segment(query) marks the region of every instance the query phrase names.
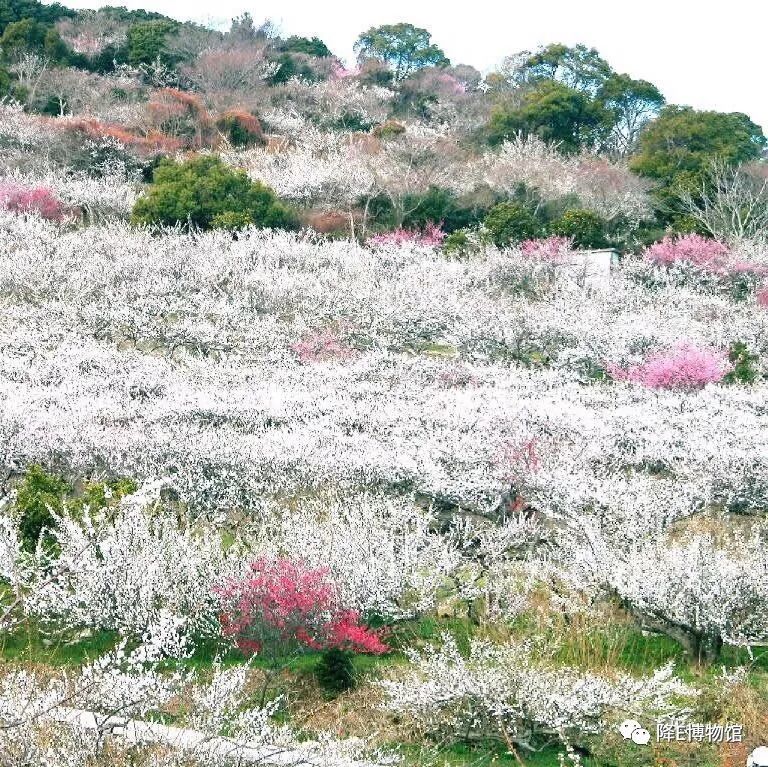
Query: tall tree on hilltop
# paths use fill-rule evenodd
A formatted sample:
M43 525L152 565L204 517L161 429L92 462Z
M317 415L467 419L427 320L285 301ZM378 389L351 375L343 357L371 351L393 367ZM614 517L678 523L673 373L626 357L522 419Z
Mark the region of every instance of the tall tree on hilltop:
M450 64L443 51L436 45L431 42L431 35L427 30L405 23L370 28L360 36L354 46L360 60L377 59L384 61L392 68L395 81L400 81L419 69L429 66L446 66Z

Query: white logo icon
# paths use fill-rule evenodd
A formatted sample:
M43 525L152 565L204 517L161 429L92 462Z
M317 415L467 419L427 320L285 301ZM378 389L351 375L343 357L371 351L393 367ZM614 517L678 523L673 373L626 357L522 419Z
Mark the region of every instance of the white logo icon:
M762 746L755 749L749 756L747 760L747 767L768 767L768 747Z
M649 743L651 737L649 731L643 728L641 724L635 720L626 720L619 726L619 732L626 740L630 740L639 745L645 745Z

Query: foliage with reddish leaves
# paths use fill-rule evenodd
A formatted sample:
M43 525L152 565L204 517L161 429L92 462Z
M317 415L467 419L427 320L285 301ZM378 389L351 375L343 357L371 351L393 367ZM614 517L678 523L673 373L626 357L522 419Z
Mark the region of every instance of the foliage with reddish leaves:
M218 117L216 121L216 128L224 134L233 145L238 146L263 145L267 142L259 119L249 112L242 109L230 109Z
M195 95L172 88L163 88L156 92L147 105L148 110L156 127L162 132L178 138L197 147L201 147L210 140L212 120L201 100Z
M220 616L223 634L234 639L239 649L247 653L267 653L273 656L280 656L306 649L315 650L337 649L376 654L386 653L389 649L383 642L379 633L362 625L359 612L340 606L337 587L325 568L311 569L301 563L282 558L273 559L262 557L251 563L248 573L240 579L234 579L216 591L225 606Z
M65 126L67 130L80 133L92 138L113 138L125 146L134 148L140 151L168 153L174 152L182 147L182 142L176 138L170 137L157 130L149 130L143 137L130 132L118 125L107 124L95 119L87 118L75 118L66 121Z

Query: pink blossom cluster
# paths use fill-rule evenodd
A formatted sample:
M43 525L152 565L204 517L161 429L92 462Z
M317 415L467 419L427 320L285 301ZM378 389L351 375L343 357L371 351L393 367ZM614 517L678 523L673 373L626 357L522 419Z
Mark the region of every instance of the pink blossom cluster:
M550 236L551 237L540 239L530 239L521 243L520 248L524 256L530 259L550 263L561 263L568 255L572 250L572 240L566 237Z
M745 260L738 260L727 245L717 240L706 238L695 233L676 237L668 236L647 248L644 253L646 259L657 265L670 266L679 263L688 263L695 267L711 273L723 275L748 274L762 274L766 271L764 267Z
M768 286L764 286L756 291L756 299L758 306L768 309Z
M439 90L445 93L455 95L460 95L466 93L466 84L464 83L454 76L445 72L439 72L435 77L435 84Z
M536 472L540 466L540 460L537 449L538 440L535 436L519 442L505 442L496 461L505 469L504 480L518 484L524 481L526 477Z
M480 385L480 381L478 377L472 373L472 371L461 365L456 365L439 372L436 381L443 387L450 388L469 386L476 386Z
M345 608L339 604L338 591L326 568L311 569L301 563L282 558L270 558L262 557L251 563L248 573L242 578L230 580L224 587L214 590L226 606L219 617L224 635L235 639L238 647L245 652L277 651L300 647L316 650L339 649L377 654L389 651L379 633L364 626L357 611Z
M60 220L63 216L63 206L50 189L43 187L36 187L28 188L12 182L1 182L0 187L0 207L19 213L36 213L48 220Z
M369 245L385 245L392 244L399 245L410 243L428 247L437 247L441 245L446 236L446 234L439 225L429 223L424 230L410 230L401 228L388 232L375 235L371 237L367 241Z
M331 70L331 74L334 79L344 79L357 76L360 74L360 68L348 69L339 61L335 61Z
M341 360L351 358L354 354L354 350L340 339L336 332L331 329L325 329L310 334L290 346L291 350L296 353L302 363L308 363L326 361L336 359Z
M615 365L607 365L608 372L614 379L638 383L653 388L676 389L693 389L721 381L731 369L727 353L708 347L699 347L688 341L682 341L670 348L653 353L643 363L625 368Z

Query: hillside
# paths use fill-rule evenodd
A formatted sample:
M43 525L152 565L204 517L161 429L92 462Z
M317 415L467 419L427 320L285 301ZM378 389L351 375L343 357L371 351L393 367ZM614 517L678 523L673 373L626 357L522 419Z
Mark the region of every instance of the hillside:
M768 738L768 178L764 134L747 116L669 105L654 84L617 72L593 49L555 44L510 56L500 71L483 76L471 66L451 63L427 31L401 23L360 32L358 68L346 69L320 38L282 37L272 25L241 15L225 34L144 11L108 8L92 12L11 0L0 3L0 462L0 767L167 767L257 764L580 767L740 767Z

